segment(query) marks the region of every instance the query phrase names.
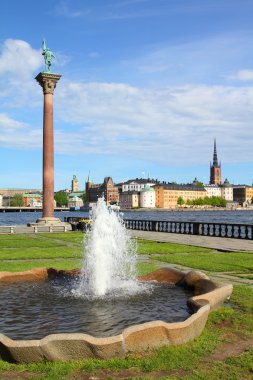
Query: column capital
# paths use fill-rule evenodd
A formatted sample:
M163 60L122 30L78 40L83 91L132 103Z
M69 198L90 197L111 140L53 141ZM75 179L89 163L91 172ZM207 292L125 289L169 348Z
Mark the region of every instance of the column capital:
M54 94L54 90L58 81L61 77L61 75L57 74L50 73L44 72L40 72L35 78L41 86L44 94Z

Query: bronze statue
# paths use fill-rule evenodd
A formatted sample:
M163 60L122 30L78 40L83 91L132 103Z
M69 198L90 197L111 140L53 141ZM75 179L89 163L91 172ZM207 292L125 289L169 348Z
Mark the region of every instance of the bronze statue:
M51 66L52 62L55 57L53 53L50 49L46 47L46 43L45 39L43 39L42 48L42 55L44 55L45 64L46 70L46 72L51 72Z

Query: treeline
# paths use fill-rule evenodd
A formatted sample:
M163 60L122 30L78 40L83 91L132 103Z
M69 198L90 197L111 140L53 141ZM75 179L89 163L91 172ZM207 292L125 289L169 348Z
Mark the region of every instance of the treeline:
M182 197L179 197L177 202L179 205L183 205L183 204L195 206L195 205L202 206L207 205L215 207L226 207L227 202L224 198L217 196L207 197L207 196L203 198L196 198L198 199L184 201Z

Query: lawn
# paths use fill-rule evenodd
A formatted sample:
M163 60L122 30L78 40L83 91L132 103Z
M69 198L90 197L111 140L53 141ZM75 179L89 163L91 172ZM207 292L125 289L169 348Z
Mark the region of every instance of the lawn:
M224 272L249 273L249 277L253 271L253 252L223 252L212 249L190 246L168 243L158 242L154 242L139 240L138 243L138 250L140 254L146 254L153 258L162 262L180 265L193 268L200 269L207 271Z
M156 379L217 380L226 379L230 380L253 379L253 289L244 285L236 285L230 301L217 311L212 312L209 317L207 326L201 336L193 342L177 347L164 347L149 353L142 353L138 355L128 355L123 358L107 360L83 360L79 361L18 365L0 361L0 379L46 379L50 380L79 379ZM0 269L13 271L30 269L34 267L54 267L60 269L69 269L80 267L83 250L83 234L78 232L62 234L20 235L0 235ZM153 259L158 259L162 262L141 262L138 266L138 273L142 274L153 270L163 262L175 264L210 271L248 273L253 270L253 253L247 253L221 252L203 248L165 243L159 243L140 240L139 245L139 255L147 254Z

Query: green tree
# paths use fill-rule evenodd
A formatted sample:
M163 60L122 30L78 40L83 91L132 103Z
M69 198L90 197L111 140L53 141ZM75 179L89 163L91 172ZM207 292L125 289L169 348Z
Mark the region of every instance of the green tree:
M194 184L196 187L203 188L204 188L204 186L203 182L197 180L197 182L196 180Z
M184 201L184 200L180 195L177 200L177 204L182 206L185 202Z
M55 193L54 198L56 202L57 207L61 207L69 205L68 204L68 198L67 194L63 191L60 191Z
M10 202L10 206L15 207L20 207L24 206L24 201L23 194L15 194L12 198Z
M86 192L85 191L82 195L82 199L84 204L88 202L88 197Z

